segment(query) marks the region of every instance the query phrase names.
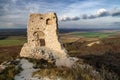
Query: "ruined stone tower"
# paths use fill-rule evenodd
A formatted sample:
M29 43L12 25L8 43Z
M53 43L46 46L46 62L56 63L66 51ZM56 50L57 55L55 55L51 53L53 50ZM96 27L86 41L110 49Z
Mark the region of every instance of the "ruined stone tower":
M49 59L52 53L53 56L51 57L57 57L55 56L59 57L66 56L65 50L64 49L59 41L58 36L57 32L58 33L57 17L55 13L48 13L46 14L30 14L29 21L27 27L27 44L26 42L21 50L20 55L22 57L38 58L37 59L43 58L48 59Z

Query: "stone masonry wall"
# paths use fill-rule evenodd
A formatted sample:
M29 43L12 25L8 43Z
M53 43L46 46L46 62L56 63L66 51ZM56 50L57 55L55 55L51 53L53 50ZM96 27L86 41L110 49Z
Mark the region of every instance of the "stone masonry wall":
M58 30L57 17L55 13L48 13L46 14L30 14L29 21L27 27L27 44L26 42L21 50L20 55L22 57L23 57L40 58L38 59L43 58L42 54L41 56L42 52L35 52L36 49L40 49L40 48L44 47L44 51L46 49L50 49L46 51L48 51L55 52L51 54L58 57L66 56L67 55L64 48L62 46L59 40L58 34Z

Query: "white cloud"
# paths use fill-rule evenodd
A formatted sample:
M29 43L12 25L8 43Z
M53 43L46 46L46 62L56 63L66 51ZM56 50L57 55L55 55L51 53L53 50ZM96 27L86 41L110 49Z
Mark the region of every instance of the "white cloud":
M76 16L73 16L69 17L66 16L62 17L58 20L65 21L75 21L80 19L80 18Z
M99 16L103 14L108 13L108 11L107 10L103 8L104 9L99 9L96 13L97 16Z
M83 19L93 19L103 17L113 16L112 17L116 16L120 16L120 9L116 9L118 10L114 9L110 10L109 11L103 8L102 9L98 9L95 14L84 14L80 16L76 16L77 19L70 18L72 17L70 16L64 16L60 18L60 21L73 21Z
M113 5L109 5L111 7L109 8L108 6L107 8L105 7L109 4L104 3L103 4L104 0L96 0L98 1L92 0L71 0L72 2L62 0L56 1L52 0L53 2L48 1L50 0L36 0L38 1L32 0L0 0L0 27L6 26L11 27L24 26L24 27L26 26L28 17L30 13L45 13L51 11L57 12L57 13L59 20L66 21L61 23L65 23L63 24L59 23L61 24L59 25L71 27L75 25L76 27L81 26L85 27L86 26L91 26L91 27L96 25L97 27L97 23L99 25L98 21L102 22L102 18L106 23L103 24L105 24L110 23L111 20L111 24L113 22L115 21L118 22L118 19L120 15L120 9L118 8L113 9L109 10L114 7L111 6ZM106 18L110 17L109 18L109 19ZM117 6L119 7L119 5ZM65 15L67 16L64 16ZM105 21L106 20L108 21Z

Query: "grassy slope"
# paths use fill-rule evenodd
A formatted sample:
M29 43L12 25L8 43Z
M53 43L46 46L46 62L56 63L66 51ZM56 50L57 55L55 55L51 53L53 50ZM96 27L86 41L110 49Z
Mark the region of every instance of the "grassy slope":
M21 36L11 36L3 40L0 40L0 47L9 46L13 46L22 45L26 42L26 38Z

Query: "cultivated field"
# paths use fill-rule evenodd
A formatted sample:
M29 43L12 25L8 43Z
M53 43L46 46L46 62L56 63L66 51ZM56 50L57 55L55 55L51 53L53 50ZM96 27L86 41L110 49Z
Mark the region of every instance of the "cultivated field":
M0 47L11 46L24 45L22 44L26 42L26 37L22 36L9 36L4 39L0 40Z

